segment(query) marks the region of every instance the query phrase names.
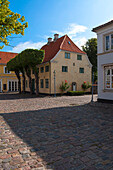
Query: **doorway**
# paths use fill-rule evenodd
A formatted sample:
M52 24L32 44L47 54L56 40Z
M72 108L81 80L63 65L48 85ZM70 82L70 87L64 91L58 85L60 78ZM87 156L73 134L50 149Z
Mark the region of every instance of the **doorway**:
M77 91L77 87L76 82L73 82L72 85L72 91Z

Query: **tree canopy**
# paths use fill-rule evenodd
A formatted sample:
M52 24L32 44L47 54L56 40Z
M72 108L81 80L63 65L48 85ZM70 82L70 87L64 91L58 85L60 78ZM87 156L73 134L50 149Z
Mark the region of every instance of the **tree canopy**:
M0 47L1 49L5 46L3 45L7 45L9 44L8 37L12 35L13 34L19 34L24 35L24 31L27 26L28 28L28 24L29 23L25 22L25 17L20 15L20 14L12 12L9 8L9 3L11 3L7 0L0 0L0 43L1 43Z
M83 51L86 52L87 55L90 61L93 66L93 71L96 72L97 72L97 38L92 38L88 40L84 46L82 46Z

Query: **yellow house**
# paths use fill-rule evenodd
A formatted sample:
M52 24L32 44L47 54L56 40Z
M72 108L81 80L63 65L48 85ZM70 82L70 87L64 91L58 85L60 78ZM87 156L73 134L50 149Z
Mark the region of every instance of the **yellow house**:
M7 67L6 66L8 61L13 58L17 55L17 53L5 52L0 52L0 92L18 91L18 80L14 72L11 71L11 72L7 70Z
M43 63L38 66L39 70L39 92L42 93L48 94L61 93L60 86L66 79L68 83L70 87L69 87L68 91L82 91L82 90L81 86L84 81L91 83L91 74L92 66L85 52L84 52L78 48L70 38L66 35L63 36L59 38L58 36L60 35L56 34L54 36L54 40L51 39L53 38L48 38L48 43L41 48L41 49L45 51L45 57ZM34 92L36 87L34 74L32 72L32 80ZM26 91L29 91L29 86L28 79L26 76Z

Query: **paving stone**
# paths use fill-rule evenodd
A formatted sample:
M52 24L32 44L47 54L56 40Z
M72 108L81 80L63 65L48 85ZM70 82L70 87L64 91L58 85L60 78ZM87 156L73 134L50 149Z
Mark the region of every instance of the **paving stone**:
M53 98L54 97L32 97L28 95L28 97L17 95L14 96L6 94L2 95L2 101L1 98L1 93L0 96L0 162L0 170L4 169L7 170L10 166L10 169L15 170L30 170L28 169L37 170L54 170L83 170L104 169L108 170L112 169L113 165L113 124L113 114L112 116L113 105L103 104L105 105L95 102L90 104L91 95L81 96L65 96ZM12 96L13 100L9 100L11 96Z

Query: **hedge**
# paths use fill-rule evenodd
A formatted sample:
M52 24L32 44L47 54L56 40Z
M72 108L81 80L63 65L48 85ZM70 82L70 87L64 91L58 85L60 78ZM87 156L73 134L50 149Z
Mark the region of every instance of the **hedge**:
M69 91L68 90L67 95L71 96L75 96L84 95L86 93L83 91Z

